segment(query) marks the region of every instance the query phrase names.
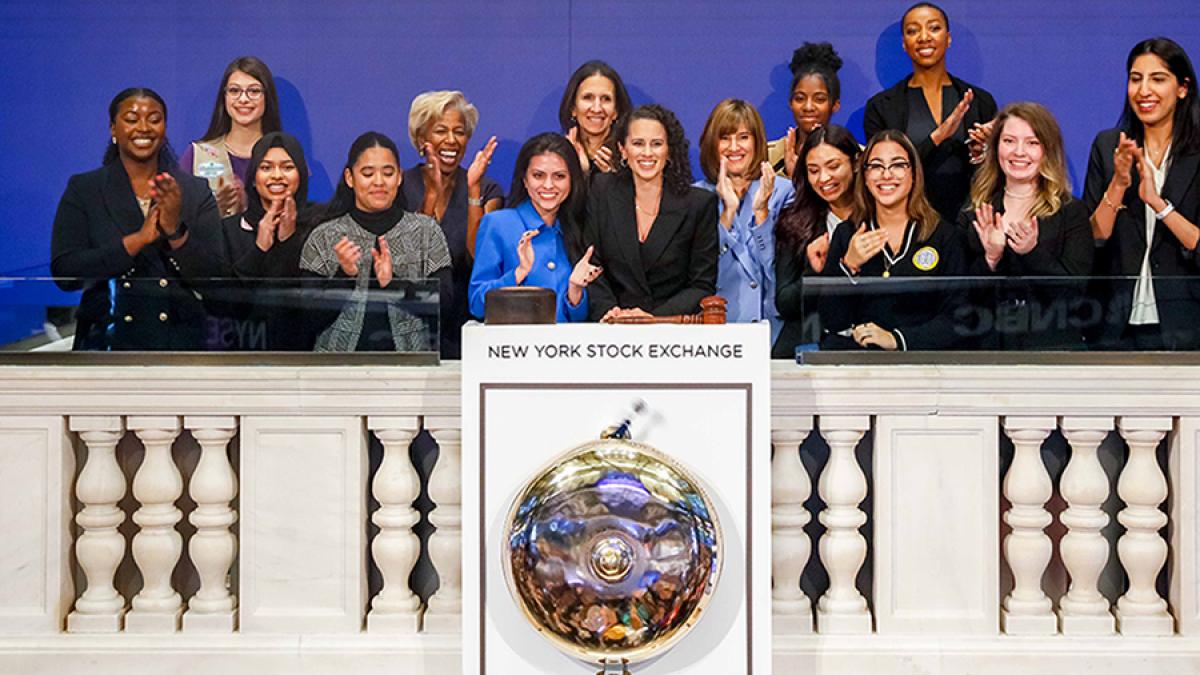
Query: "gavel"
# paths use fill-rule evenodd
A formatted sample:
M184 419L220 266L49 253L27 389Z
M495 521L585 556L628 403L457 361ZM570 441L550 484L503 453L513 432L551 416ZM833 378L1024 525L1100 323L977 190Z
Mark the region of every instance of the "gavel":
M704 297L700 302L701 311L695 314L660 316L632 316L620 317L613 319L612 323L621 324L669 324L692 325L722 325L726 323L726 308L727 302L723 297L716 295L712 295Z

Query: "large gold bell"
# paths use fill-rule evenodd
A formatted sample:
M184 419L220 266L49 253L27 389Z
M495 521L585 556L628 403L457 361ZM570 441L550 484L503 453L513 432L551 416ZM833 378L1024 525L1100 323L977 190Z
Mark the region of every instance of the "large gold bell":
M521 489L510 510L503 540L503 564L509 591L533 626L564 653L596 664L627 664L661 654L680 640L698 621L714 591L722 566L722 535L715 509L696 478L676 461L650 446L620 438L607 438L583 444L553 461Z

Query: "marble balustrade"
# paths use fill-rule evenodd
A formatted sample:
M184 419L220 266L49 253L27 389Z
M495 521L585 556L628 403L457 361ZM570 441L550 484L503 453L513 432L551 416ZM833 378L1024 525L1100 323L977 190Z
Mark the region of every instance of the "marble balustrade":
M40 636L39 649L21 651L22 665L57 652L60 638L79 634L120 654L122 636L141 634L191 647L194 634L240 636L269 651L274 636L323 636L333 653L379 650L371 635L394 636L388 649L423 653L424 673L454 667L462 601L459 386L457 365L424 368L147 367L134 374L114 368L0 369L0 528L7 535L0 544L0 666L17 657L5 640ZM835 649L830 672L853 672L868 657L905 651L955 672L941 645L948 639L975 641L954 656L967 666L1021 643L1019 658L1094 658L1097 672L1118 672L1130 650L1163 667L1200 661L1200 527L1195 500L1200 473L1200 398L1192 393L1200 368L1121 367L856 366L802 368L776 363L772 407L772 608L777 667ZM429 476L420 476L412 452L423 443L438 453ZM417 536L422 488L431 500L432 536ZM422 600L420 575L436 574L436 590Z

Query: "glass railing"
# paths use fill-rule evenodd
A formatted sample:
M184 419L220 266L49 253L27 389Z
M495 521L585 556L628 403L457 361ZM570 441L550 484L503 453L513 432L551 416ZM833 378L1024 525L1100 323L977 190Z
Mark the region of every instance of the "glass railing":
M177 278L55 279L42 277L0 278L0 349L10 361L14 354L45 352L113 352L168 351L196 353L287 352L400 353L437 356L442 336L439 281L435 279L393 280L382 289L374 279L366 288L357 288L354 279L215 279L184 282Z

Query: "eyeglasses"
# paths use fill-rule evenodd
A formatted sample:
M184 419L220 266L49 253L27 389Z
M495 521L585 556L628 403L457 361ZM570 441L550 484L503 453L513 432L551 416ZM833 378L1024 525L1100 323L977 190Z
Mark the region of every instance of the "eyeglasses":
M253 86L245 88L235 85L225 87L225 94L229 99L238 100L244 93L248 100L255 101L261 99L264 93L264 89L259 86Z
M903 176L910 170L911 164L906 161L899 161L888 165L878 162L873 162L869 163L865 166L865 170L869 176L876 178L880 177L886 173L898 176Z

